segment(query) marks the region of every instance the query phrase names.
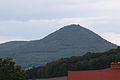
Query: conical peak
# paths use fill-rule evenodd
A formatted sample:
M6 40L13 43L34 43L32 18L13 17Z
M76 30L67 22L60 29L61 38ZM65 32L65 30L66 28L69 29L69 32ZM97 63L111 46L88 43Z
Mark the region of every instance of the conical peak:
M62 28L71 28L69 27L74 28L78 28L83 27L78 24L72 24L70 25L65 26Z
M78 24L73 24L65 26L64 27L59 30L76 30L85 29L87 29L83 27Z
M78 27L82 27L78 24L71 24L66 26L67 28L67 26Z
M78 24L72 24L70 25L65 26L59 30L57 31L68 31L69 33L69 31L77 33L75 32L87 32L91 30L85 28Z

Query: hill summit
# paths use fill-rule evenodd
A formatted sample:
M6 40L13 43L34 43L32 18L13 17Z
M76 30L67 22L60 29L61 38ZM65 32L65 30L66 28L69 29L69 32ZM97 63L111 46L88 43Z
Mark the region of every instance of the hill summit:
M5 43L0 45L0 56L3 57L10 57L14 58L17 62L17 63L22 65L25 68L31 67L32 66L43 65L51 61L61 58L69 57L74 56L79 56L84 54L88 52L102 52L107 51L114 48L117 48L117 46L105 40L95 33L79 25L71 24L73 25L64 26L64 27L40 40L28 41L21 42L23 41L15 42L11 42Z

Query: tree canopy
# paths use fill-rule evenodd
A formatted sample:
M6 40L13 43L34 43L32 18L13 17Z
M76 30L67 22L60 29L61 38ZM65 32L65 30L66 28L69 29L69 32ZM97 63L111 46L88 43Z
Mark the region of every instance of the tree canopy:
M28 71L29 78L45 78L54 77L67 76L67 72L69 71L88 70L96 70L108 68L110 67L110 63L114 61L116 59L120 59L120 47L116 48L118 49L113 49L107 52L101 53L91 53L89 52L82 56L75 56L68 58L63 58L49 63L44 66L42 66L30 69Z
M17 65L16 64L11 58L0 58L0 80L27 80L26 73L25 71L21 69L21 66Z

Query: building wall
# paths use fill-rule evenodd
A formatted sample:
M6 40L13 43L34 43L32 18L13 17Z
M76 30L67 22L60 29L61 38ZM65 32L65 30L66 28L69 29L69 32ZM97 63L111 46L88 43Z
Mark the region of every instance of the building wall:
M110 69L108 70L103 70L89 71L74 71L68 72L68 80L120 80L120 70L116 69Z

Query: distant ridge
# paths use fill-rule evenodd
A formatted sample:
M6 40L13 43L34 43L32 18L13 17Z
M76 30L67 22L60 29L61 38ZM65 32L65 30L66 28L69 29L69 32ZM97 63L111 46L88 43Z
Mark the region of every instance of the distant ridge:
M64 26L64 27L40 40L29 41L17 42L9 42L6 47L6 43L0 45L0 57L10 57L14 58L17 62L17 63L22 65L25 69L26 68L39 65L43 65L51 61L61 58L75 56L79 56L84 54L88 52L102 52L107 51L114 48L117 48L117 46L105 40L95 33L79 25L71 24L72 25Z

